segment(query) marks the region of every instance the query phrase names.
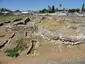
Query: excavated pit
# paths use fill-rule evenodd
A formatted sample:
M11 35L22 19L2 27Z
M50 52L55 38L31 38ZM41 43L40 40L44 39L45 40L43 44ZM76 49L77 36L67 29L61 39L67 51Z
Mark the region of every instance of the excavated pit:
M83 25L85 22L83 21L80 22L80 21L77 22L78 18L77 20L73 18L66 17L62 17L46 16L44 17L40 16L42 17L37 18L39 17L28 17L24 19L14 19L17 20L11 23L8 23L0 27L0 29L3 29L1 33L0 31L0 49L3 53L5 50L5 54L9 56L10 56L8 51L6 51L7 49L12 51L15 53L12 57L14 57L15 54L16 59L17 58L23 58L23 56L27 56L29 57L33 56L38 59L37 62L39 59L39 57L42 61L41 57L46 55L48 55L49 57L46 56L46 59L44 60L51 60L56 61L55 59L59 60L58 59L62 61L66 61L65 59L67 54L67 58L71 57L72 56L72 60L75 60L75 57L78 61L77 55L75 55L75 53L78 53L78 55L80 58L81 59L85 59L84 53L83 51L85 51L83 48L84 48L85 42L85 33L84 35L85 29L84 31L85 26ZM15 42L19 41L22 40L24 41L21 43L17 43ZM21 49L18 49L17 52L15 52L14 51L20 46ZM71 52L74 54L71 55L70 51ZM54 55L53 56L53 58L51 55L50 54ZM84 57L82 57L82 53L83 55ZM19 23L22 22L22 24ZM59 55L58 57L56 56ZM52 59L50 58L52 57ZM61 60L60 58L61 56ZM33 61L35 61L34 59Z

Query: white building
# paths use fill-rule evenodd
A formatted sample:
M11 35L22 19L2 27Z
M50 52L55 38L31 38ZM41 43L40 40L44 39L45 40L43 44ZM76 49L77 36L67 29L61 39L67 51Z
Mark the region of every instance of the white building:
M6 11L2 12L0 12L0 14L5 15L10 14L10 12Z
M21 12L15 12L12 14L17 15L21 15Z
M22 14L33 14L33 12L29 10L24 10L26 11L21 11Z

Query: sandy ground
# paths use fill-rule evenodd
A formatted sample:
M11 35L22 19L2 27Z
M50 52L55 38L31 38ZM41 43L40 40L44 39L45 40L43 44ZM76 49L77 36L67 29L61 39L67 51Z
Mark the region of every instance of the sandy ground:
M53 44L46 40L40 39L41 43L40 41L41 44L39 48L37 50L36 55L29 55L23 54L23 55L16 58L11 58L6 56L6 54L4 54L4 53L0 51L0 60L2 63L3 64L28 64L30 62L55 62L68 61L66 62L73 61L83 61L84 60L85 62L85 44L83 44L76 46L72 46L68 45L70 46L62 45L56 45L54 46Z

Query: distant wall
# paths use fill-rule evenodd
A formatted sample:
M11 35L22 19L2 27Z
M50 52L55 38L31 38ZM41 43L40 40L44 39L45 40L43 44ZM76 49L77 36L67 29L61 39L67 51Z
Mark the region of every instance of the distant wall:
M36 15L55 15L62 16L66 16L68 14L66 13L61 12L58 12L54 13L43 13L33 14Z

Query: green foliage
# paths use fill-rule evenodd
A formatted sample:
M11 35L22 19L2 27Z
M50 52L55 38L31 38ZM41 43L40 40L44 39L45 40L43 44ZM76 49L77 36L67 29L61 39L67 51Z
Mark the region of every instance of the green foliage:
M0 21L11 21L15 19L23 18L27 17L27 15L23 16L25 15L18 15L20 16L14 15L7 15L3 16L4 15L0 16Z
M69 12L75 12L75 9L69 9L68 13Z
M78 8L74 9L70 9L68 10L64 8L62 9L61 10L62 4L59 4L60 10L53 5L52 7L48 5L48 10L46 9L41 10L40 12L43 13L47 13L45 12L52 13L59 11L63 11L63 12L67 11L72 13L76 12L80 12L80 9ZM85 11L84 6L84 5L83 3L82 10Z
M72 13L75 12L80 12L80 9L69 9L69 11L67 11Z
M7 56L12 57L17 57L15 56L19 53L16 51L20 50L17 48L13 48L15 49L10 49L12 50L8 49L4 52L7 53Z
M51 7L48 5L48 12L51 13L52 11Z
M15 10L15 12L22 12L19 10Z
M43 9L38 12L43 13L45 13L49 11L47 9Z
M84 7L84 3L82 6L82 11L84 11L85 10Z
M76 9L76 12L80 12L80 9Z
M63 12L64 11L67 9L63 8Z
M56 13L58 10L58 8L56 8L55 11Z
M62 9L62 4L59 4L60 9L62 10L61 7Z
M0 11L3 12L7 11L10 12L14 12L10 10L5 8L1 8Z
M59 4L59 7L62 7L62 4Z
M50 13L54 13L56 10L54 4L52 7L48 6L48 12Z
M7 56L12 57L17 57L19 55L19 51L25 50L23 49L27 47L26 46L25 44L24 46L23 39L19 39L21 40L17 40L16 43L18 44L15 48L11 49L6 49L5 53L7 53Z
M56 12L55 11L55 8L53 4L52 9L52 13Z

